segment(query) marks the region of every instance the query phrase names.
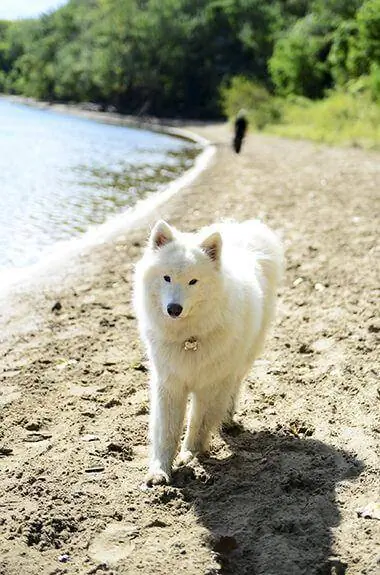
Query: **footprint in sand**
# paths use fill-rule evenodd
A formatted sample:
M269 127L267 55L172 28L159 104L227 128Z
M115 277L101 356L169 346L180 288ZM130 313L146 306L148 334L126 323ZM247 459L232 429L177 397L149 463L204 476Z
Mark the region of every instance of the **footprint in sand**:
M89 555L93 560L110 565L114 565L131 554L135 548L135 543L133 540L137 537L139 532L135 525L129 524L122 524L118 523L107 526L105 530L96 536L89 548Z

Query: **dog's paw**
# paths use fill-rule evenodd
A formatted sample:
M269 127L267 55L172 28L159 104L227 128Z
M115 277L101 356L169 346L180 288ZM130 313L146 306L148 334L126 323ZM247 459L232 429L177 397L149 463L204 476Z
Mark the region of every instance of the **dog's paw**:
M197 454L189 450L184 449L183 448L178 455L176 462L178 467L184 466L188 464L189 462L195 458L196 455Z
M162 470L160 469L154 469L156 470L149 471L145 478L145 484L149 487L155 486L158 485L166 485L170 483L170 478L168 474Z

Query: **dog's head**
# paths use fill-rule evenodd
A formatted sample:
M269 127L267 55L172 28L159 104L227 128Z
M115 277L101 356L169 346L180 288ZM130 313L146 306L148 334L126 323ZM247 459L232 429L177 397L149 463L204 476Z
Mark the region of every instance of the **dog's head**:
M214 232L203 237L197 234L184 234L160 220L154 227L150 235L144 268L144 284L150 303L168 319L178 321L194 315L207 314L207 309L217 294L220 281L220 272L222 241L219 232Z

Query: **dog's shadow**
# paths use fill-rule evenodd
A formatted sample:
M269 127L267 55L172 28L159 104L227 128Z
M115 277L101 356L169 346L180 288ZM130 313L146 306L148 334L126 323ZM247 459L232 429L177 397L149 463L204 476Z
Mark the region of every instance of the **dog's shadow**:
M182 488L185 497L194 507L202 524L210 531L210 541L221 565L221 573L241 575L326 575L332 573L344 574L346 570L345 558L332 558L332 529L340 523L340 514L336 500L336 487L339 482L357 477L363 469L363 464L348 453L338 450L319 441L308 438L304 439L280 432L264 432L254 433L244 430L234 434L222 434L232 452L226 459L204 458L194 464L193 469L179 469L174 476L174 484Z

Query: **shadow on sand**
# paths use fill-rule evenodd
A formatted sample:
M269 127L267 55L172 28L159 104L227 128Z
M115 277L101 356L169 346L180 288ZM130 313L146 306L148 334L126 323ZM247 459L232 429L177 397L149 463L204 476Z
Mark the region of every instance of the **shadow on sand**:
M222 434L232 453L227 459L204 458L195 464L195 474L189 476L189 469L179 470L174 478L175 485L182 488L185 497L194 506L200 521L210 531L210 541L222 568L217 573L241 575L343 575L347 569L343 558L337 559L332 558L332 529L340 523L340 515L336 500L336 485L343 480L356 478L363 469L363 464L348 453L337 450L321 442L308 438L302 439L283 432L265 432L254 433L241 429L236 435Z

